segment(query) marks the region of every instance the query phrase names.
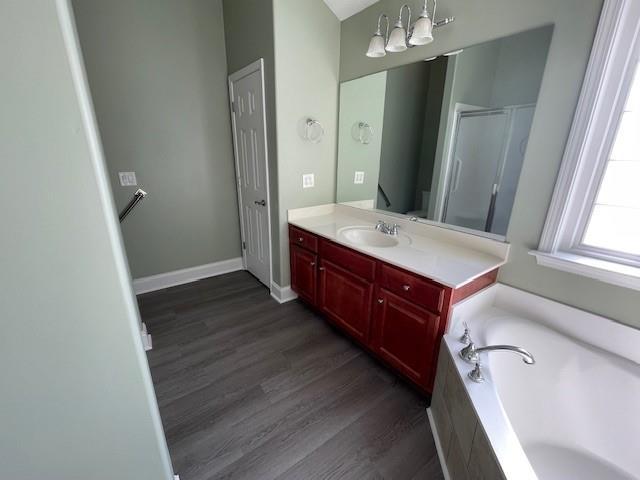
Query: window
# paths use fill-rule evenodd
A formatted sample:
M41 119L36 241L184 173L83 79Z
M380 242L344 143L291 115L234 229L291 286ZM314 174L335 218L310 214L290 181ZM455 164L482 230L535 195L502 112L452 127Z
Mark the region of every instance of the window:
M592 277L611 283L640 290L640 0L606 0L567 148L538 251L532 252L539 264Z
M634 79L619 126L600 186L587 223L581 245L640 258L640 75L636 66Z

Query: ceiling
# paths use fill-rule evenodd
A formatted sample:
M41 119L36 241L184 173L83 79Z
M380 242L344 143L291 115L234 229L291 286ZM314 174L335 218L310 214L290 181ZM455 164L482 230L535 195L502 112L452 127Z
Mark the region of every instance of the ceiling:
M341 21L355 14L376 3L379 0L323 0L327 5L339 19Z

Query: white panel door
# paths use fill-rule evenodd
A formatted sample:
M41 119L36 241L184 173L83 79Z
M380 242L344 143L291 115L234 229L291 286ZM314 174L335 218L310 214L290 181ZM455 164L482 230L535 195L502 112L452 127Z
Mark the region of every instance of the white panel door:
M242 74L247 70L251 70L251 66L230 77L230 89L233 100L233 131L236 160L236 168L243 243L243 253L246 269L270 288L270 231L267 160L265 138L265 120L263 98L262 72L260 68Z

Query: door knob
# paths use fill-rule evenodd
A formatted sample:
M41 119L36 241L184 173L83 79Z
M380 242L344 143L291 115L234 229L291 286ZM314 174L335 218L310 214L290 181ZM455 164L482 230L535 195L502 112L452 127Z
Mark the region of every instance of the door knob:
M255 201L253 202L257 205L263 206L266 206L266 202L264 199L260 201Z

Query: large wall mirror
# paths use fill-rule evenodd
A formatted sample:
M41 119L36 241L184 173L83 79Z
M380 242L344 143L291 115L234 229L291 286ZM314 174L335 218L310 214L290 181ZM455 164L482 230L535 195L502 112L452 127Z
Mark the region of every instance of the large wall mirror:
M342 83L340 90L340 107L337 188L337 202L364 208L372 208L501 236L506 234L552 35L552 26L547 26L470 47L446 56L429 59Z

